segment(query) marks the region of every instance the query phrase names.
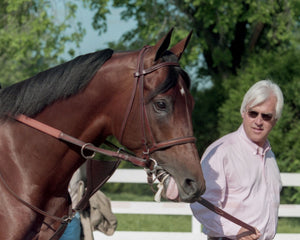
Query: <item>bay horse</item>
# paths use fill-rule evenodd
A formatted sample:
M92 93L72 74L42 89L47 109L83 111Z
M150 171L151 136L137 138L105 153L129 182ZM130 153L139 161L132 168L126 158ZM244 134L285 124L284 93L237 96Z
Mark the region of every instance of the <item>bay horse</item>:
M162 195L166 198L174 201L195 202L205 190L205 185L193 134L191 115L194 102L189 90L190 80L187 73L180 67L178 62L190 39L191 34L169 49L173 29L153 46L146 46L138 51L117 52L107 49L84 55L40 73L33 77L0 90L0 190L1 194L0 215L0 239L11 240L42 239L58 239L62 232L58 232L66 216L73 216L69 212L71 203L68 191L68 185L73 173L87 160L83 149L72 143L62 140L22 123L21 118L27 118L55 129L61 130L76 139L99 146L109 136L115 136L121 144L134 153L137 158L144 160L149 169L160 166L155 174L161 171L167 176L164 182L165 188ZM106 177L108 171L98 172L102 179Z

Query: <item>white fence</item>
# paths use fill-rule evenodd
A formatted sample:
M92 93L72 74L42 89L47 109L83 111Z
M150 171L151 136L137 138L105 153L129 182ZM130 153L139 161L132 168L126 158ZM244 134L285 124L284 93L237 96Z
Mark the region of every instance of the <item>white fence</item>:
M145 214L168 215L187 215L191 216L192 227L191 232L152 232L130 231L116 231L113 236L107 236L99 232L94 232L95 240L154 240L206 240L207 236L201 232L201 224L194 218L190 209L189 204L185 203L163 202L159 203L155 202L141 202L119 201L112 201L112 209L115 214ZM129 169L118 169L108 182L137 183L146 183L146 174L143 170ZM300 205L282 204L279 209L279 217L300 217ZM283 186L300 186L300 173L281 173L281 175ZM278 233L275 238L275 240L300 240L300 233L296 234L288 234Z

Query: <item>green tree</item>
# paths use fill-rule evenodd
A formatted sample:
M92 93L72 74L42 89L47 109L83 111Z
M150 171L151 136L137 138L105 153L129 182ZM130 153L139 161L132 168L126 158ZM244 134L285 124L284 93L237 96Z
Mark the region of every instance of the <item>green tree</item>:
M92 9L96 9L93 26L101 33L107 30L106 19L110 6L123 9L121 16L122 20L134 19L137 23L136 28L124 34L118 42L113 42L109 45L118 49L138 48L146 44L152 44L172 27L176 27L174 42L180 40L192 29L195 33L181 63L184 67L193 69L193 93L196 103L193 119L200 153L215 139L237 128L241 123L241 117L239 111L243 96L247 89L255 82L262 79L270 78L279 84L283 91L285 98L284 114L269 137L277 158L281 171L300 171L299 133L299 120L300 116L299 107L299 90L300 85L299 76L300 70L297 64L299 60L299 36L300 2L296 0L243 0L239 1L233 0L222 1L218 0L170 0L166 1L158 0L145 1L137 0L84 0ZM285 198L284 201L295 201L300 196L299 191L292 190L292 199ZM210 86L205 88L200 86Z
M58 1L36 0L0 0L0 14L1 18L0 25L0 81L3 87L15 82L20 81L56 64L59 63L59 57L64 51L65 43L72 42L79 44L83 36L84 32L79 23L76 25L73 21L77 7L75 4L65 0L63 4ZM66 30L72 28L74 32L66 33Z
M192 29L195 34L180 64L189 70L193 69L192 77L194 84L193 92L196 99L196 104L193 119L200 152L204 150L208 144L217 138L220 134L215 130L218 128L219 108L228 97L228 86L226 89L224 83L226 83L234 89L240 82L239 78L231 78L237 75L240 69L248 65L248 60L253 56L259 55L262 50L273 53L289 48L293 43L297 21L299 17L299 0L266 0L262 1L244 0L240 1L232 0L223 1L217 0L170 0L166 1L158 0L145 1L137 0L83 0L91 9L95 10L93 25L100 33L105 32L107 28L106 21L110 6L117 8L122 8L121 16L122 20L134 19L137 23L136 28L124 34L118 42L111 43L110 46L119 49L137 48L147 44L152 44L172 27L176 27L173 40L177 41L185 36ZM207 86L209 82L209 88L199 89L203 86Z
M211 76L214 83L218 83L237 71L237 70L251 53L263 49L270 49L289 43L294 23L294 7L297 7L298 1L294 0L281 0L277 1L269 0L261 1L245 0L241 1L229 0L225 1L215 0L188 0L184 1L180 0L171 0L167 1L157 0L148 1L134 0L83 0L91 9L96 10L93 20L93 26L101 33L107 31L106 18L109 13L109 6L124 9L121 13L121 19L126 20L133 18L137 23L136 28L124 34L121 40L125 46L140 46L146 43L153 43L159 37L166 33L171 27L176 26L175 37L174 41L177 41L189 31L193 29L196 34L196 39L192 43L190 49L189 63L197 63L199 67L199 72L204 76ZM199 62L199 53L203 56L203 61Z

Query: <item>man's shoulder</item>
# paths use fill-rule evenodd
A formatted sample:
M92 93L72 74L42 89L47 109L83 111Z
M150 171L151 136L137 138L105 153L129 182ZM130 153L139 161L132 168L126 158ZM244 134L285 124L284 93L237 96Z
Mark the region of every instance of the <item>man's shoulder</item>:
M218 139L214 142L207 148L209 148L213 147L218 146L221 148L225 148L239 142L240 141L239 139L238 132L236 131L229 133L225 135Z
M227 152L231 151L231 149L236 147L237 143L238 145L240 141L237 131L229 133L218 139L210 145L207 148L203 155L204 158L209 155L226 155L226 151Z

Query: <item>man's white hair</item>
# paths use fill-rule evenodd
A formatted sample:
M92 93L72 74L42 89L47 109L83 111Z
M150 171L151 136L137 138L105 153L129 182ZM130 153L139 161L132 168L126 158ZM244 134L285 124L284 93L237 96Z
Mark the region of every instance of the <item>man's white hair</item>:
M241 105L240 112L242 114L248 110L245 108L251 108L262 103L272 96L275 96L277 100L276 105L276 112L275 119L278 119L277 120L281 117L284 101L283 95L281 90L278 85L273 82L270 80L261 80L253 85L247 92L244 97L243 101Z

